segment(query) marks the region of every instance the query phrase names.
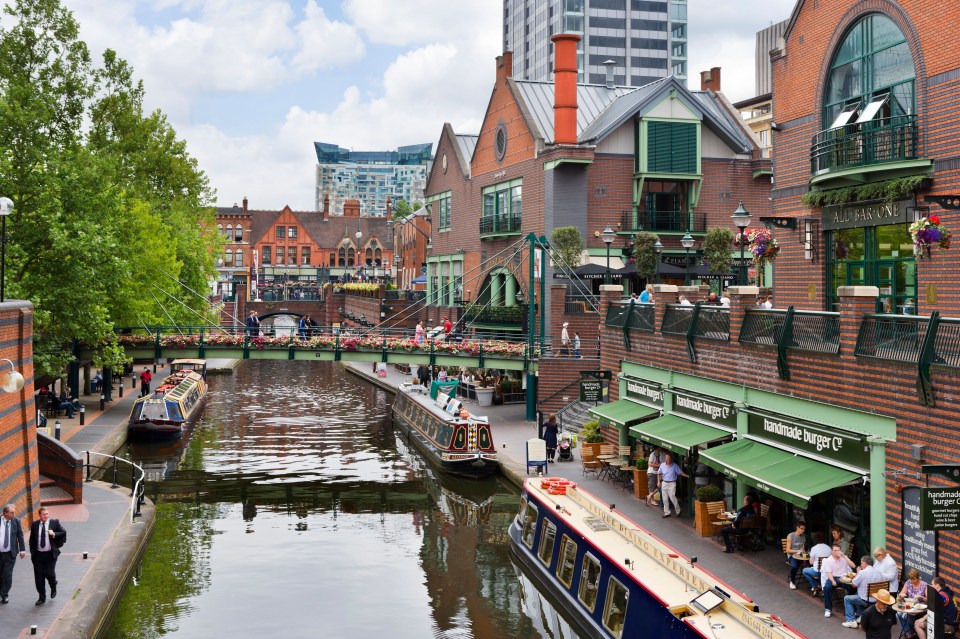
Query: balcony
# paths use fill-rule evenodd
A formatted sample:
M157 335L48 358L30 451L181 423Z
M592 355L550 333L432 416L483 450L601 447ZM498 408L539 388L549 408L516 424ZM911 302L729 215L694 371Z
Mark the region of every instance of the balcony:
M932 167L932 161L918 158L918 128L917 115L891 117L856 125L850 125L822 131L813 138L811 148L811 183L831 188L859 184L867 180L886 179L914 175Z
M479 224L479 230L481 238L488 236L492 236L512 234L519 234L522 230L522 217L513 215L495 215L481 217Z
M695 232L706 232L706 213L694 213L692 226L687 225L690 215L687 211L665 211L647 212L643 211L633 212L623 212L621 220L621 225L617 232L635 233L640 231L659 232L670 232L683 233L688 231Z

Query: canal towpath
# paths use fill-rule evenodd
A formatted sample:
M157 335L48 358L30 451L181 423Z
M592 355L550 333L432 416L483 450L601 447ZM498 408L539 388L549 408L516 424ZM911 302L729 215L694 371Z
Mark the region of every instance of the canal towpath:
M695 532L688 504L684 503L681 517L662 518L662 509L647 506L644 500L635 498L632 490L611 482L583 475L579 450L575 450L573 461L549 464L547 475L569 479L609 504L615 505L616 510L666 542L686 557L696 557L699 568L714 575L754 601L761 611L774 614L809 639L834 639L850 630L840 625L845 620L841 606L834 606L833 617L824 618L822 597L811 597L807 582L802 579L797 591L788 588L789 567L779 547L770 546L758 552L725 553L722 546L711 539L701 537ZM519 486L529 476L526 467L526 441L537 437L537 423L525 420L525 404L507 404L480 409L472 399L463 402L472 413L489 417L502 474ZM378 376L367 363L351 362L342 364L346 369L391 392L396 392L399 385L411 377L388 366L386 377Z

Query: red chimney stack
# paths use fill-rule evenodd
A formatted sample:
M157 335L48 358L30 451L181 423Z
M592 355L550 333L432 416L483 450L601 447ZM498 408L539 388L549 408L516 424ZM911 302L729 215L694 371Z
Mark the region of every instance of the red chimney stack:
M708 71L704 71L700 72L701 80L701 91L711 90L715 92L721 92L721 67L713 67Z
M551 39L554 44L554 82L555 86L554 117L555 130L554 135L554 144L577 144L577 43L582 38L575 34L556 34Z

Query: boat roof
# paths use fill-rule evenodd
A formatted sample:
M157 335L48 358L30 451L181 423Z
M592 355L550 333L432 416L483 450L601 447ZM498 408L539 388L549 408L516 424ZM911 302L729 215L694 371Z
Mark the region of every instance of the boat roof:
M753 602L647 531L594 496L573 484L566 487L565 494L551 494L541 485L543 478L530 478L525 481L527 493L534 496L551 510L555 509L564 520L615 565L630 566L624 574L632 577L670 610L703 636L718 639L802 639L803 635L784 625L773 615L755 612ZM704 593L718 593L725 596L712 598L722 602L714 608L703 610L691 602Z
M207 360L203 359L176 359L171 361L171 366L176 365L183 365L188 364L192 365L205 366Z
M400 384L399 390L409 396L411 400L416 402L430 411L437 418L447 422L473 421L479 423L488 423L488 418L485 416L478 416L470 413L469 418L465 420L460 418L459 409L455 414L447 412L444 408L447 402L448 395L439 392L437 399L432 399L426 391L416 391L425 387L417 385L409 384ZM461 408L465 408L459 400L456 400Z

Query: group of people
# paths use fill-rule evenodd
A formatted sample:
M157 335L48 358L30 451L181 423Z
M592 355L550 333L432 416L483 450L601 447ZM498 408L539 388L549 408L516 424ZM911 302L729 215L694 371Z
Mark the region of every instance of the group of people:
M302 341L306 341L309 337L319 334L319 324L308 314L307 314L300 317L298 321L298 338Z
M907 571L907 579L895 599L891 593L899 592L898 567L892 556L882 547L875 548L872 553L861 556L858 565L848 556L849 544L839 527L831 527L832 544L825 544L818 532L813 535L815 543L807 556L810 565L802 570L802 576L808 581L812 596L823 596L824 617L832 617L834 591L842 587L849 592L843 597L845 620L842 625L847 628L860 628L866 632L867 639L889 639L890 628L899 623L902 637L926 639L926 615L903 611L895 612L892 608L897 602L911 599L918 603L927 603L927 584L920 579L919 571L912 568ZM796 590L796 581L801 562L799 556L806 554L806 525L801 520L787 537L786 551L790 568L788 586ZM958 610L953 601L953 593L943 577L935 577L931 584L942 598L944 608L942 618L946 631L952 633L956 627ZM883 583L888 586L870 594L870 585ZM843 580L850 572L854 574L853 579Z
M570 356L572 346L572 356L576 358L582 358L581 351L581 341L578 332L574 331L572 340L568 328L570 322L563 322L561 333L561 350L560 354Z
M680 514L680 506L676 493L678 477L689 477L674 460L673 454L665 451L661 448L653 448L647 460L647 484L648 493L646 497L646 502L648 506L658 507L662 504L664 512L663 518L669 517L671 513L671 504L678 518ZM656 499L659 492L660 500Z
M49 583L50 598L55 598L57 594L56 564L67 535L66 531L57 519L51 519L47 508L39 507L37 520L31 524L29 546L36 587L39 597L35 605L40 606L46 602L46 588ZM3 508L0 524L0 604L7 604L11 590L14 567L18 558L23 559L26 555L26 546L21 522L16 516L16 508L14 504L7 504Z
M55 394L51 387L46 386L42 386L39 391L37 397L37 407L50 410L62 410L68 418L72 419L77 408L78 399L72 397L72 390L68 387L63 388L59 396Z

